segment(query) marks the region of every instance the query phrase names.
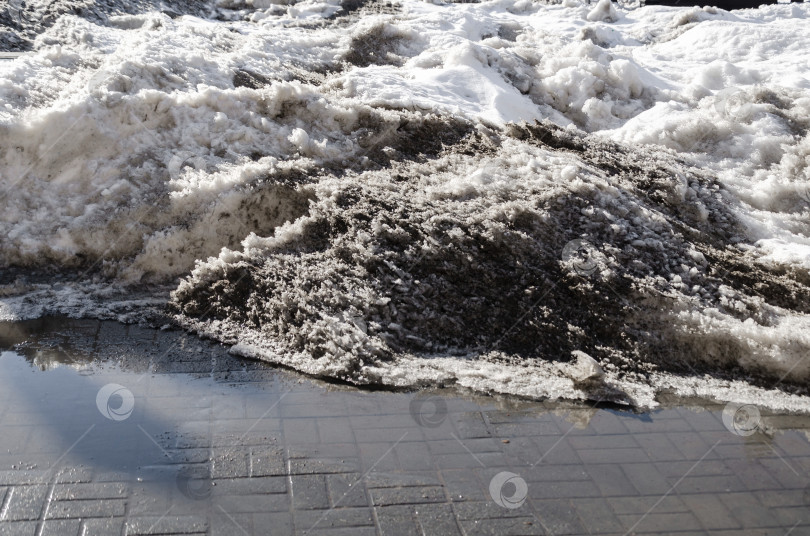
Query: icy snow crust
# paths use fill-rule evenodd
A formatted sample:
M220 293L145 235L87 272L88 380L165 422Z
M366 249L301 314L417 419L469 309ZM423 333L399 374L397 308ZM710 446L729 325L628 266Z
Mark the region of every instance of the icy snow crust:
M34 52L0 64L0 216L2 279L0 317L9 320L52 313L136 320L167 310L186 328L231 344L236 353L355 383L407 387L440 384L538 398L583 398L650 407L661 392L732 400L797 411L809 411L810 322L810 4L791 4L730 13L713 9L650 7L628 12L610 3L499 1L469 4L308 1L286 4L261 0L175 3L49 2L25 2L51 18L8 9L0 42L8 50L32 48Z

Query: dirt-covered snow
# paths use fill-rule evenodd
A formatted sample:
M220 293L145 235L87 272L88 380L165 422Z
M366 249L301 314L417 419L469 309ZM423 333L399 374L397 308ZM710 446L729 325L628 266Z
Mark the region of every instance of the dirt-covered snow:
M584 398L650 407L662 393L748 402L803 412L810 406L810 228L810 4L775 5L740 11L650 6L630 11L604 0L597 3L496 0L482 3L226 0L216 2L12 1L0 15L0 48L28 53L0 63L0 318L11 320L53 313L133 320L170 315L174 322L233 346L236 353L359 384L411 387L439 384L539 398Z

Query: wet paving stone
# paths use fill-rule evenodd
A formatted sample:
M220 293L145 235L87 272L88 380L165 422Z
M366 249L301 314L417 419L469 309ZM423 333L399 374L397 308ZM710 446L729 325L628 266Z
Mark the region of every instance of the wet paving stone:
M253 534L449 535L506 534L810 534L810 417L762 413L760 427L749 436L724 426L723 406L707 402L659 409L642 416L618 409L488 398L441 390L428 393L372 392L320 381L228 355L226 348L186 337L183 352L176 340L184 334L105 322L55 319L17 326L17 340L0 339L0 534L62 535Z

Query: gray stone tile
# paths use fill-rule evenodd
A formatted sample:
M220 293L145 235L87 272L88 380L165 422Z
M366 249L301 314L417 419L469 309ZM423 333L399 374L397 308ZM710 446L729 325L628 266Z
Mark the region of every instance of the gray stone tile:
M453 503L453 508L456 514L457 519L462 520L493 519L511 517L526 517L529 508L525 503L521 508L515 509L507 509L498 505L491 500L484 502L475 502L474 501ZM462 524L462 528L468 525Z
M375 516L380 533L384 536L422 536L421 530L411 507L406 506L375 507Z
M688 508L676 494L665 495L659 496L605 498L613 511L618 515L633 515L640 517L653 509L657 512L664 513L684 513L688 512Z
M66 467L58 471L55 481L56 484L75 483L88 483L93 480L94 470L89 467Z
M586 470L584 465L576 465L572 464L566 465L561 465L541 463L533 467L522 469L520 473L523 478L528 482L566 481L566 482L575 481L590 480L590 476Z
M402 442L395 449L397 458L401 468L405 471L419 471L430 470L435 468L434 462L432 458L427 444L419 442L410 443Z
M37 531L38 523L34 521L11 522L7 521L0 521L0 532L2 532L3 536L35 536Z
M441 475L447 494L452 502L463 501L484 501L489 499L489 494L485 490L476 474L465 470L443 470Z
M215 479L230 478L246 478L251 476L250 471L250 467L249 452L242 450L230 450L224 449L216 451L212 457L211 470L211 477Z
M6 504L2 514L2 521L40 520L41 516L48 492L48 486L44 485L33 485L31 486L17 486L10 489L6 498Z
M243 513L271 512L286 511L290 509L290 497L285 494L255 494L253 495L230 495L217 497L215 501L216 509L223 509L230 514Z
M440 455L435 457L435 462L438 468L442 470L453 469L476 469L482 467L482 463L486 468L486 463L481 460L480 455L474 453L460 452L461 453ZM498 465L504 465L503 461Z
M532 501L532 504L541 523L551 534L584 534L586 531L571 501L563 499L555 499L553 500Z
M307 530L307 527L313 527L323 531L328 528L373 527L375 523L373 510L369 507L339 507L325 510L303 510L295 511L293 515L295 526Z
M284 419L290 419L324 417L342 417L346 415L346 410L344 404L339 400L335 400L323 397L319 397L315 401L311 400L307 403L295 404L288 403L288 397L286 397L280 407L280 416Z
M640 448L625 448L605 449L596 448L592 449L581 449L576 451L582 461L587 464L603 464L607 463L618 464L648 461L649 459L645 451Z
M330 507L329 498L327 489L325 476L321 475L298 475L290 477L292 485L292 490L293 506L296 510L307 509L326 509Z
M586 470L592 481L598 488L602 497L615 496L631 496L636 494L636 489L625 475L621 465L613 464L586 465Z
M282 421L284 439L287 444L292 445L311 443L319 443L320 439L318 433L317 421L314 419L297 419L293 420L286 420Z
M7 486L26 485L41 484L48 481L50 475L50 471L36 470L0 470L0 486ZM12 433L5 429L3 433Z
M630 464L624 464L621 466L626 477L632 484L637 492L643 495L655 495L662 496L671 490L672 486L677 480L676 478L671 484L667 478L658 471L658 465L651 463L634 463ZM630 493L627 495L632 495L635 493Z
M269 513L263 512L252 514L252 521L254 529L254 534L264 534L268 533L274 536L279 535L294 534L294 529L291 512L277 512ZM301 531L302 532L310 527L303 527Z
M337 475L328 475L326 478L330 504L333 506L352 507L360 507L369 505L369 499L366 492L364 479L356 474L350 474L346 475L341 474Z
M212 493L214 496L223 495L241 495L264 494L284 494L288 492L287 478L280 476L266 476L262 477L255 477L214 480L216 485L212 487Z
M512 437L506 444L499 440L496 447L494 447L494 452L502 452L504 457L510 464L518 466L531 465L541 458L543 454L534 442L531 437Z
M540 522L535 517L517 517L513 518L485 518L473 520L462 520L460 523L465 533L470 536L499 536L507 534L513 536L530 536L547 534Z
M719 530L711 531L711 536L786 536L786 529L782 527L771 527L769 528L746 529L740 530ZM810 533L807 529L807 525L803 526L800 524L794 528L790 535L797 534L804 536ZM787 530L791 530L789 526Z
M498 439L494 438L478 438L466 439L462 441L452 437L447 439L431 440L427 443L430 451L433 455L450 454L456 454L470 451L475 453L490 452L501 452L502 445Z
M121 536L124 525L124 518L118 518L116 519L87 519L82 522L82 536Z
M84 500L52 501L47 511L47 519L80 519L96 517L119 517L124 515L126 511L126 501L123 499L105 499L101 500Z
M52 500L58 501L62 500L85 499L120 499L126 497L128 488L127 484L114 482L96 482L92 483L81 483L59 484L55 485L53 489Z
M682 479L677 486L678 493L682 494L697 493L722 493L747 490L736 476L692 476L690 475Z
M317 425L318 437L322 443L351 443L355 441L354 432L350 425L350 420L345 417L335 417L333 418L317 418Z
M771 475L770 471L765 467L758 463L752 463L747 459L743 458L741 459L725 459L724 462L731 472L737 476L746 488L748 490L774 490L783 487ZM802 471L800 468L796 470Z
M733 472L723 460L702 459L702 460L671 462L667 463L657 464L657 469L666 477L670 479L676 480L686 475L691 477L710 476L734 476Z
M634 435L611 435L607 436L597 435L585 435L569 434L568 441L571 446L578 450L605 450L628 449L636 449L638 446Z
M457 436L462 439L483 438L491 437L494 435L489 429L481 412L471 412L460 415L458 419L454 421Z
M62 519L60 520L51 520L43 522L40 536L76 536L80 534L81 528L81 520L77 519Z
M800 472L785 459L774 457L775 458L764 459L760 458L758 461L765 469L771 477L779 483L780 487L787 488L797 488L807 484L807 475Z
M624 527L615 514L609 502L603 498L584 498L582 499L573 499L572 503L575 509L579 519L587 533L593 534L616 533L624 534Z
M660 418L660 416L654 416L651 421L646 421L638 419L628 419L623 422L630 433L657 433L661 432L672 433L681 433L693 431L686 420L679 418Z
M457 535L461 536L461 531L456 519L451 505L447 504L422 504L414 508L414 514L423 534L428 535L433 535L452 536Z
M210 535L227 535L242 536L246 534L250 535L262 532L253 527L254 518L252 514L238 513L219 510L214 512L208 516L210 527ZM274 534L279 532L274 531Z
M708 442L702 438L700 434L695 432L679 432L677 433L667 433L668 438L682 454L682 459L689 461L697 461L705 456L704 461L718 458L716 452L709 452L712 448L713 444ZM732 438L735 436L728 434Z
M691 513L696 516L703 528L708 530L731 529L736 529L741 528L741 524L731 513L728 509L717 497L710 494L702 494L698 495L680 495L680 497L689 509Z
M400 430L404 431L417 429L419 425L413 418L406 409L404 413L398 414L371 414L367 415L358 413L353 414L349 416L351 426L355 431L359 430L376 429ZM403 434L400 431L399 435Z
M354 433L357 443L364 444L383 443L387 442L390 446L396 442L423 441L423 436L421 430L417 427L412 426L405 428L369 428L355 429Z
M810 508L810 504L808 504L803 488L784 489L772 488L774 489L752 493L762 505L769 508L780 507L802 506L806 505Z
M298 459L291 459L289 465L289 472L291 475L308 474L330 474L353 473L359 473L360 469L358 460L348 458L319 458L313 459L302 458Z
M208 523L205 518L198 516L185 516L165 515L167 516L132 517L128 518L125 529L127 536L148 536L170 534L186 534L205 533L208 528Z
M634 437L637 444L641 448L646 452L649 459L654 462L663 462L684 460L684 457L681 451L675 447L668 435L661 433L635 433Z
M701 534L704 532L698 520L690 513L680 513L674 514L661 512L656 509L640 516L636 515L618 515L619 519L625 526L627 531L638 534L685 532L692 534Z
M561 464L581 464L582 462L576 450L568 443L567 438L551 436L535 436L532 440L538 447L540 454L537 459L531 462L533 464L540 464L540 463L552 465Z
M359 445L361 466L369 468L374 467L375 471L382 472L397 470L399 469L399 463L394 451L392 443L365 443Z
M285 464L283 452L281 448L270 448L254 447L250 449L249 462L249 476L253 477L286 475L287 471Z
M435 472L430 471L424 472L400 472L390 473L380 472L375 470L367 474L363 480L368 489L379 488L421 487L441 486L441 483Z
M785 526L790 527L798 526L802 524L808 525L808 509L805 505L799 507L777 508L771 509L778 526L785 527Z
M440 487L404 487L400 488L375 488L370 490L373 506L382 506L446 502L445 490Z
M371 527L351 527L349 528L329 528L321 529L317 528L311 531L305 532L296 532L296 534L303 534L317 536L378 536L377 528Z
M535 485L529 485L529 496L534 499L551 499L563 497L570 498L589 498L602 496L599 489L592 481L549 481Z
M354 443L334 443L328 444L319 443L315 444L302 446L293 446L287 448L287 457L292 460L296 459L341 458L357 458L359 453L358 445Z
M211 415L215 420L244 419L247 417L245 399L238 396L218 396L211 399Z
M603 436L619 434L628 434L628 429L625 423L627 417L621 417L613 412L607 411L600 411L589 421L588 425L590 430L599 436Z

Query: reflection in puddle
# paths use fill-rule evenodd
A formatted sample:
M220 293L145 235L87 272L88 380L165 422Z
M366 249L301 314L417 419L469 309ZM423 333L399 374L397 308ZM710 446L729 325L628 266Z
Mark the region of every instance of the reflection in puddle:
M42 519L79 519L89 532L101 522L126 525L128 533L171 532L277 534L341 527L352 533L375 532L389 526L428 533L655 532L675 529L699 532L718 522L717 516L707 516L703 503L726 513L725 529L810 527L808 417L772 414L739 407L729 418L729 408L705 403L638 414L577 404L528 402L435 391L420 393L371 392L320 381L228 355L226 348L179 333L87 320L45 319L0 326L0 523L41 523ZM593 516L597 499L601 514Z

